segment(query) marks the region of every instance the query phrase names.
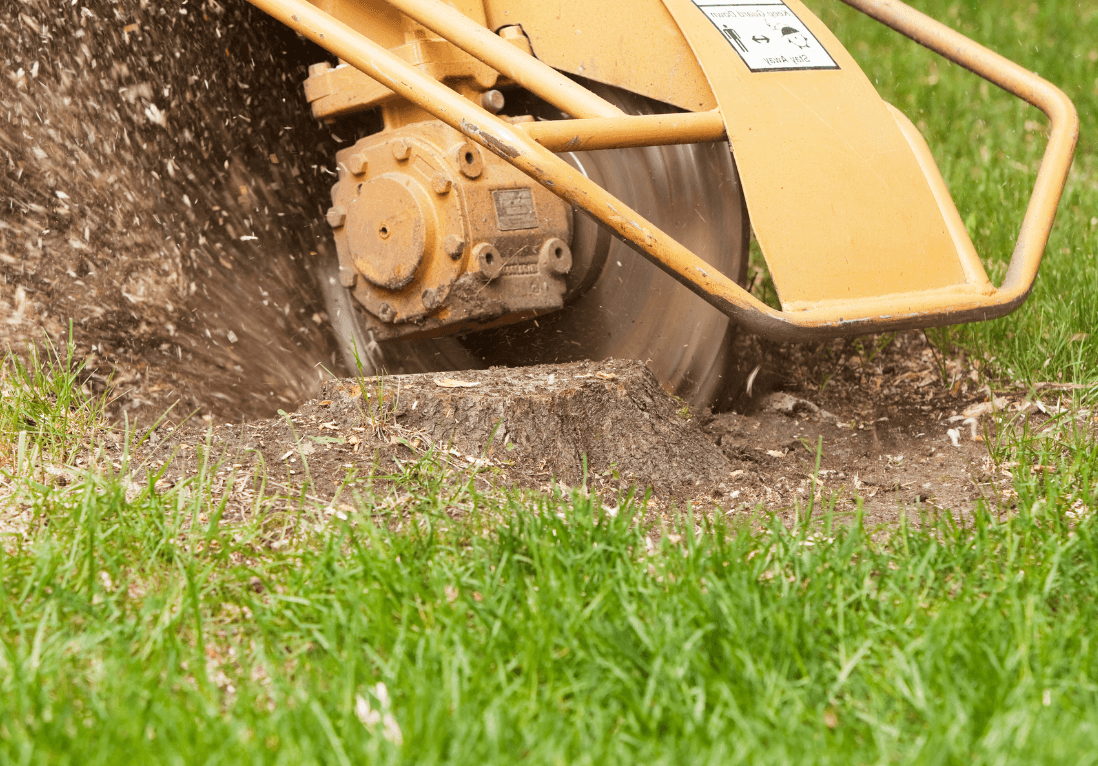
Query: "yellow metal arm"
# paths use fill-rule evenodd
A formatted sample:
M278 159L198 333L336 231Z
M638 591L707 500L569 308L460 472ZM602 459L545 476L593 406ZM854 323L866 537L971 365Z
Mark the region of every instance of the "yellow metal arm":
M618 117L624 115L619 109L540 61L526 54L440 0L386 0L389 4L537 95L576 118Z
M842 0L847 4L991 82L1041 110L1050 119L1050 136L1004 282L995 298L998 309L994 315L999 316L1009 312L1026 298L1035 279L1072 161L1079 132L1079 119L1074 105L1063 91L1034 73L977 43L943 24L902 3L891 0Z
M518 127L542 146L554 152L586 151L637 146L651 146L696 143L724 140L726 136L724 121L718 109L709 111L613 117L607 118L546 121L519 123Z
M564 199L585 210L630 243L653 262L745 328L778 340L804 340L954 323L1003 316L1023 301L1032 285L1068 171L1078 131L1078 119L1070 100L1053 85L903 4L886 0L843 0L849 4L996 83L1041 109L1050 117L1052 134L1004 286L994 293L954 287L881 296L799 311L780 311L770 308L563 161L534 139L539 134L552 148L564 148L571 140L597 142L592 124L608 120L637 128L623 128L616 139L587 144L583 148L658 143L645 117L626 118L615 108L437 0L388 0L403 12L570 114L581 117L570 132L566 124L534 128L510 125L430 77L424 75L380 45L303 0L250 0L253 4L503 158ZM703 113L682 122L682 140L717 137L714 116Z

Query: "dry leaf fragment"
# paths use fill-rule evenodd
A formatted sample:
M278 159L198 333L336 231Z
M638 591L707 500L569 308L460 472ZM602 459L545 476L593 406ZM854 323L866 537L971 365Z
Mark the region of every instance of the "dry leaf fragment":
M447 388L465 388L479 386L480 382L469 381L465 381L449 378L444 378L442 379L436 379L435 382L436 386Z
M1006 408L1011 403L1008 399L1001 397L996 397L991 401L984 402L972 405L962 411L962 416L966 418L981 417L994 411Z
M596 377L606 380L612 380L616 379L616 374L600 371L595 373Z

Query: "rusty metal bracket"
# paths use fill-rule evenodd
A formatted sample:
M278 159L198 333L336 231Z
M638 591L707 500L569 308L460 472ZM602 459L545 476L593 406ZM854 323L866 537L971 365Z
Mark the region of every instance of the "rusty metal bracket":
M412 67L380 45L303 0L250 0L253 4L514 165L554 193L593 216L639 250L654 263L746 329L779 340L804 340L940 325L993 318L1010 312L1027 297L1038 269L1070 166L1079 129L1078 116L1069 98L1054 85L927 16L895 0L842 0L863 12L1041 109L1050 119L1050 137L1004 283L991 293L958 286L857 299L799 311L778 311L766 305L563 161L534 139L539 131L553 149L593 137L583 123L614 120L613 137L599 140L598 147L621 147L664 143L641 117L628 117L581 86L513 46L439 0L387 0L392 6L579 120L533 129L509 124ZM701 141L717 138L713 116L704 113L677 136Z

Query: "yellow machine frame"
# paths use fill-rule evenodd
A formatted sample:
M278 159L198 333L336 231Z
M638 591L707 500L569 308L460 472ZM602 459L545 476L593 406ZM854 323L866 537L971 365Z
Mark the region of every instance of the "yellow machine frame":
M929 188L929 198L940 209L944 235L956 248L959 276L946 284L896 291L853 290L848 299L801 301L795 286L789 289L794 299L786 300L779 271L796 276L788 256L772 257L762 235L760 239L783 300L783 311L767 306L558 157L552 152L676 144L730 139L735 155L739 127L719 105L727 77L713 69L707 41L714 35L710 24L687 0L666 0L662 3L681 31L676 56L685 50L690 57L682 66L702 69L709 85L695 73L673 92L661 85L644 82L644 71L631 75L637 82L614 82L691 110L680 114L629 116L552 67L572 68L548 55L545 62L500 37L484 24L507 21L486 18L484 6L459 10L439 0L386 0L386 13L371 38L306 0L249 0L255 5L392 91L515 166L549 190L587 212L640 250L646 257L746 329L780 340L805 340L989 319L1008 313L1024 301L1032 287L1069 170L1079 130L1078 116L1069 98L1051 83L923 14L895 0L842 0L851 6L1039 108L1050 120L1049 140L1003 284L996 289L987 280L927 146L907 119L888 107ZM401 13L576 119L510 124L389 50L400 42L381 39ZM359 16L376 12L377 0L357 4L341 0L326 0L344 17L357 6ZM767 201L753 200L750 185L745 182L749 208ZM535 53L543 50L535 33L530 35ZM817 21L817 35L830 35ZM797 0L789 0L788 6L803 9Z

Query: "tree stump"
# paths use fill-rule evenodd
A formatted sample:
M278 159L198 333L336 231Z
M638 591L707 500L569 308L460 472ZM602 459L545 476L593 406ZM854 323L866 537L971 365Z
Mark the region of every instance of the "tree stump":
M701 484L722 482L732 469L726 458L689 418L684 404L665 393L647 368L637 361L610 361L397 376L356 381L328 382L321 397L330 401L329 416L344 420L355 411L421 432L438 445L473 456L485 456L531 479L545 481L553 476L575 486L586 477L601 484L634 485L677 494Z

